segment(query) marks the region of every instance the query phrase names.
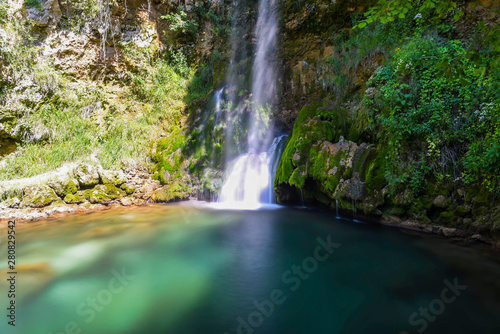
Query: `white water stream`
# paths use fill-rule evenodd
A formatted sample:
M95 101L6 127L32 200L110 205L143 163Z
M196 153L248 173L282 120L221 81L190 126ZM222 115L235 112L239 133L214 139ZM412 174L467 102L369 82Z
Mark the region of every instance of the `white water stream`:
M257 41L253 66L252 87L252 113L248 130L248 152L237 157L226 165L225 180L218 200L225 208L240 209L254 209L266 204L271 204L275 202L273 190L274 177L284 145L286 136L278 136L270 143L273 136L272 125L262 121L270 116L264 114L269 112L268 108L273 106L276 99L276 77L275 64L276 60L278 21L276 15L276 0L260 0L255 34Z

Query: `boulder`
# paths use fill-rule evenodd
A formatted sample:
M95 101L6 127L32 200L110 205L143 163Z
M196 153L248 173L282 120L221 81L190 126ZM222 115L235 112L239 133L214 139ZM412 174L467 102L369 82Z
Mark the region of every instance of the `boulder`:
M67 194L63 199L65 203L70 204L79 204L85 202L85 198L79 194Z
M40 9L32 7L28 9L28 17L31 22L36 26L40 27L57 26L61 19L62 13L59 4L59 0L48 0L44 1L42 0L42 8Z
M68 194L74 194L78 191L79 185L78 181L70 175L65 175L57 178L57 179L49 181L48 184L49 187L52 188L59 197L64 198Z
M24 188L23 206L25 207L40 208L46 206L59 199L53 189L45 185L39 186L29 186Z
M122 197L124 198L120 198L120 204L124 206L128 206L133 205L134 202L132 198L128 197Z
M104 185L97 185L92 189L88 189L82 192L81 196L82 196L91 203L94 204L98 203L107 204L111 202L111 200L117 199L125 196L126 194L125 192L111 184Z
M185 200L189 198L190 194L189 187L178 182L173 183L165 186L157 190L151 195L151 199L157 202L169 202L174 201Z
M89 187L97 185L99 183L100 179L98 168L94 166L86 164L80 164L74 169L73 173L80 186L85 187Z
M125 175L122 170L116 171L100 170L99 173L101 179L103 184L111 184L116 186L120 186L126 182L127 182L127 179Z
M436 207L441 208L445 208L447 205L447 199L446 197L442 195L438 195L433 201L433 205Z

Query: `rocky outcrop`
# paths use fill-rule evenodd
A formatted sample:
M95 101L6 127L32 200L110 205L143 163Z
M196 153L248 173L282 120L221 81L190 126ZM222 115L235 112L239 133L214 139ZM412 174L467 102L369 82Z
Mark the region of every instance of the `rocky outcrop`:
M70 165L53 172L27 179L0 182L0 219L15 219L22 221L45 219L56 215L102 209L116 205L128 206L133 205L143 205L148 203L177 201L189 199L193 192L189 178L172 182L161 187L160 182L152 179L149 171L142 168L126 168L122 170L105 170L99 165L81 163L77 165Z
M22 206L26 207L39 208L46 206L59 199L55 193L49 186L44 185L42 186L29 186L23 189L23 197Z
M463 186L457 189L451 184L441 184L436 181L430 182L425 192L417 196L407 189L398 189L388 186L384 175L385 163L385 149L376 142L369 143L360 142L358 132L360 119L353 119L349 112L327 102L316 102L303 108L300 112L292 134L289 138L278 168L274 186L278 201L283 204L321 205L338 210L345 215L361 214L367 217L372 217L385 224L426 232L434 233L453 238L461 238L465 237L490 243L500 238L500 206L490 201L486 190L475 185Z
M375 147L366 143L359 144L344 137L352 137L346 125L347 117L346 113L332 104L319 102L304 108L301 112L291 137L288 142L278 168L275 187L278 194L278 199L283 202L298 201L298 192L294 195L290 194L290 186L296 189L302 189L300 200L307 202L317 201L329 206L336 206L339 201L348 203L361 201L367 198L372 189L367 183L372 176L373 172L369 173L370 167L376 156ZM371 211L367 206L366 210Z
M35 26L40 27L47 27L51 26L54 27L58 25L61 19L62 13L59 4L59 0L44 0L41 4L41 8L28 8L28 18Z

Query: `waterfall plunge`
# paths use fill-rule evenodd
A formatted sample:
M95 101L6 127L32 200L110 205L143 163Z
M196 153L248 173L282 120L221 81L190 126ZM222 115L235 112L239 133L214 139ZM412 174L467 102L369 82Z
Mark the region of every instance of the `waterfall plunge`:
M263 204L271 204L275 202L273 190L274 177L286 140L287 135L282 135L274 139L270 148L267 152L242 154L230 163L226 172L227 178L222 188L219 201L223 203L225 208L252 209L260 208Z
M259 4L258 18L255 31L257 40L256 53L253 65L252 96L252 114L250 118L248 133L248 152L239 156L228 164L226 171L226 179L220 194L219 200L226 208L249 209L254 209L266 204L270 204L275 202L273 191L274 176L284 145L286 136L276 137L270 144L273 132L272 125L265 122L269 106L274 107L276 99L276 76L275 65L276 61L278 21L276 16L277 0L261 0Z

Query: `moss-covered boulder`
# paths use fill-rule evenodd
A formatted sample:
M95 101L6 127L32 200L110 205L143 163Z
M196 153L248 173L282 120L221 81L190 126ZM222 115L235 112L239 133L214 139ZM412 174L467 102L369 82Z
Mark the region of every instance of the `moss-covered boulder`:
M73 173L79 184L83 187L90 187L98 184L100 180L99 172L97 167L87 164L80 164L74 169Z
M25 207L40 208L46 206L59 199L59 198L56 194L53 189L48 186L44 185L38 186L29 186L23 189L23 193L24 192L22 205Z
M88 189L80 193L82 197L83 197L91 203L94 204L98 203L107 204L112 200L120 198L126 196L126 193L122 190L118 188L111 184L104 185L97 185L92 189Z
M135 186L131 183L125 183L120 186L120 188L128 195L132 195L136 190Z
M155 164L152 170L154 179L159 180L162 184L166 184L183 177L186 173L185 169L186 163L183 152L183 149L186 144L186 135L179 129L174 129L171 133L166 136L159 139L153 143L150 154Z
M68 194L75 194L79 188L79 184L76 178L75 178L70 175L65 175L57 178L48 182L48 186L52 188L59 197L64 198Z
M80 204L86 201L85 197L80 194L68 194L64 197L63 201L68 204Z
M99 175L103 184L110 184L114 185L118 187L127 182L127 178L123 172L122 170L117 171L103 170L99 170Z
M307 202L319 202L325 205L332 206L338 203L345 203L348 209L353 209L351 202L356 201L362 201L369 197L370 190L366 183L368 175L373 178L374 162L378 156L375 146L364 143L359 144L344 137L351 135L351 122L345 111L332 104L317 102L302 109L279 164L275 181L275 185L278 201L283 203L296 201L301 200ZM374 210L382 200L379 193L375 196L370 197L370 205L363 206L365 210Z
M185 200L189 198L191 193L190 186L180 182L174 182L161 188L157 190L152 194L151 199L157 202L168 202Z

